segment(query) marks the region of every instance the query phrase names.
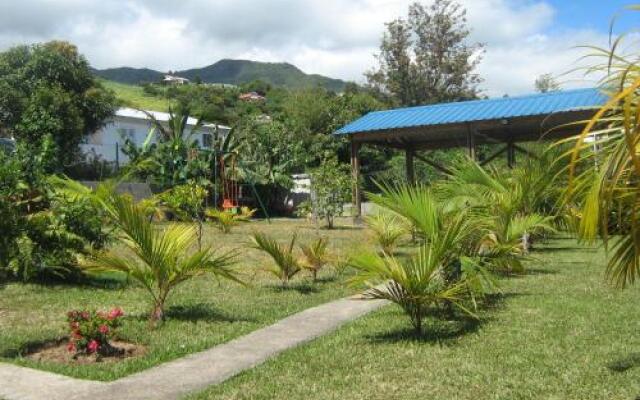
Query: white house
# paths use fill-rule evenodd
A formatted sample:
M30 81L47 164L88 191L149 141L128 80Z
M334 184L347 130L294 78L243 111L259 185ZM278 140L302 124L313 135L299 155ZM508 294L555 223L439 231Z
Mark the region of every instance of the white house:
M138 146L142 146L153 125L144 111L128 108L120 108L115 115L104 127L87 137L85 143L81 144L81 148L87 159L99 158L98 159L123 165L128 162L128 158L122 151L126 137ZM230 130L230 127L216 124L205 124L190 135L191 139L197 142L201 148L208 148L212 146L214 133L217 129L220 136L226 136ZM171 118L168 113L152 111L148 111L158 122L165 123ZM196 118L188 118L187 129L190 132L197 122ZM157 132L152 141L157 142Z
M167 75L169 74L165 75L162 81L165 84L175 84L180 85L187 84L191 81L189 79L173 75Z

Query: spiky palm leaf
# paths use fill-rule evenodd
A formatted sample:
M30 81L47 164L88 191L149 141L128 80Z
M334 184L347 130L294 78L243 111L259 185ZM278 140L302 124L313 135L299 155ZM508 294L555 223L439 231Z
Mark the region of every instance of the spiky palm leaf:
M266 268L267 271L279 278L284 286L287 286L289 281L302 269L294 253L294 248L297 236L294 232L288 246L281 246L276 240L265 234L256 232L251 235L252 239L252 246L256 249L260 250L268 254L273 260L275 265Z
M372 231L376 241L382 251L388 254L392 254L398 242L407 232L406 225L400 217L387 212L380 211L372 215L365 216L365 222Z
M323 237L319 237L314 241L306 245L299 245L304 257L300 261L300 266L305 269L311 271L313 279L315 282L318 273L328 262L328 256L327 252L328 246L328 240Z
M608 278L616 285L623 288L634 283L640 274L640 67L635 56L627 56L619 50L626 34L611 40L612 45L609 49L593 47L589 57L603 60L588 69L587 73L606 73L601 83L603 90L610 98L588 121L584 121L584 129L575 139L574 147L568 154L570 159L569 182L566 199L569 204L577 203L581 207L579 233L582 238L593 241L600 235L612 251L607 268ZM610 226L616 226L618 236L611 237ZM640 6L631 6L634 11L640 11Z
M96 203L102 205L113 225L117 227L121 241L128 251L123 254L118 251L109 250L95 253L81 260L80 267L90 273L109 271L120 271L143 286L152 298L153 308L149 320L158 321L164 318L164 306L168 296L177 285L196 276L207 274L241 283L236 274L229 266L233 263L234 253L218 254L211 248L195 251L197 232L194 226L171 224L164 229L157 229L151 222L143 209L136 205L129 196L119 195L113 190L114 186L107 183L93 191L72 181L58 180L70 193L90 199Z
M401 260L385 254L365 253L352 257L349 261L349 265L359 273L349 281L353 285L363 285L368 288L363 296L368 299L383 299L388 300L400 306L408 316L414 328L418 333L422 332L423 321L426 316L433 312L436 307L443 303L453 304L468 314L474 314L462 304L468 288L463 280L452 284L446 279L445 269L450 260L446 246L451 243L444 241L438 241L422 246L418 254L407 260Z

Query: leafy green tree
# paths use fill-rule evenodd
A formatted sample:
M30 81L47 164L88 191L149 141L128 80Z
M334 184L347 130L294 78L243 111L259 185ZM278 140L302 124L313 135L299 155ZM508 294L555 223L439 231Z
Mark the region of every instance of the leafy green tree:
M399 18L387 24L378 55L379 67L366 74L369 85L390 98L396 104L402 106L410 106L468 99L477 97L477 86L482 81L474 71L480 61L481 43L468 44L469 31L467 27L466 12L460 5L450 0L437 0L427 7L417 2L410 5L407 19Z
M79 155L79 145L85 136L100 128L115 111L116 101L114 94L103 88L93 76L86 60L71 43L54 41L46 43L29 46L17 46L0 54L0 125L19 141L23 141L31 145L39 145L49 136L55 146L55 162L50 165L58 171L77 160Z
M547 73L539 76L535 81L534 86L536 91L540 93L544 93L556 91L560 90L560 85L555 79L552 74Z
M334 227L334 220L336 216L340 216L344 210L344 204L349 200L351 185L351 176L349 168L344 164L340 164L335 157L329 157L316 169L312 171L311 176L312 206L316 216L325 220L328 228L331 229Z

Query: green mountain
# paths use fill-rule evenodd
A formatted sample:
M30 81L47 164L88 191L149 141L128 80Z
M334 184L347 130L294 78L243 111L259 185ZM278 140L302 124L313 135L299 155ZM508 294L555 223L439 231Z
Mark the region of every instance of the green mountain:
M118 67L120 68L112 68L100 70L94 69L91 71L96 75L107 80L127 84L137 84L142 83L157 82L165 76L161 72L145 68Z
M173 74L193 80L198 78L207 83L220 83L237 85L257 80L261 80L276 86L292 88L314 87L319 86L338 92L343 90L346 82L338 79L334 79L315 74L307 74L290 63L269 63L244 60L236 60L224 59L206 67L177 71ZM93 71L96 75L109 80L130 84L136 84L144 82L157 82L162 78L163 73L145 68L141 69L122 67Z

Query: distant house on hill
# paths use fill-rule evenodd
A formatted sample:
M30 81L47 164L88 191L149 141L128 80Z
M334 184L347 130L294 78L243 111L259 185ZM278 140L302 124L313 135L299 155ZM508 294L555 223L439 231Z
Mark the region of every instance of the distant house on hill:
M170 85L180 85L187 84L191 81L189 79L173 75L167 74L163 77L162 83Z
M244 101L253 101L257 102L264 101L266 98L262 95L254 91L252 92L244 93L240 95L239 96L239 100Z
M144 111L128 108L120 108L115 115L105 126L88 137L83 145L81 143L81 149L87 159L97 159L121 165L128 163L128 157L121 151L127 138L138 146L142 146L153 125ZM203 125L189 137L202 148L210 148L213 144L213 135L216 128L221 136L226 136L231 128L224 125L207 123ZM168 122L170 117L168 113L152 111L147 111L158 121L164 124ZM194 118L189 118L187 124L189 132L198 121ZM156 142L158 138L154 137L151 142Z

